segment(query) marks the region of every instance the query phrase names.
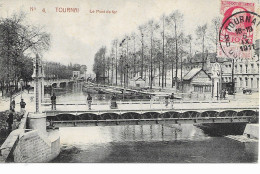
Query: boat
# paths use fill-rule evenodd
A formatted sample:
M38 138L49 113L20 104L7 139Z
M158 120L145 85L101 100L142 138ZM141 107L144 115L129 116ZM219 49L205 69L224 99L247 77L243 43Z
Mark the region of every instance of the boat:
M82 88L82 91L87 93L94 94L98 94L99 92L99 88L95 85L91 83L85 83Z

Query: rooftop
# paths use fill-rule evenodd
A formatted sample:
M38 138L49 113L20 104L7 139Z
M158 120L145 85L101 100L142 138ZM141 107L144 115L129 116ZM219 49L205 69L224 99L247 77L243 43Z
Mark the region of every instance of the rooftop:
M186 74L183 78L183 80L190 80L191 79L203 69L201 68L194 68Z

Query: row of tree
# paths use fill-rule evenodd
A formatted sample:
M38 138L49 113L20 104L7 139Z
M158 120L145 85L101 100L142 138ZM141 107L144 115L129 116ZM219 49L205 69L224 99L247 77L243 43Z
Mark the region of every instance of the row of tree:
M73 64L71 63L68 65L67 66L62 64L58 62L52 62L46 61L45 63L44 61L44 66L45 80L63 79L71 79L73 75L73 71L80 71L82 72L80 73L85 73L81 71L86 71L87 70L82 70L82 65L78 64Z
M155 76L159 78L159 86L164 87L166 83L167 70L171 70L172 87L177 86L178 72L177 70L183 68L183 62L190 63L195 53L201 53L202 57L201 66L203 67L209 52L217 52L218 40L218 33L221 21L219 17L215 17L210 25L206 24L197 27L195 36L185 33L184 32L183 24L184 20L183 14L177 10L168 15L162 15L157 21L153 19L138 27L137 31L127 35L120 39L114 39L109 49L103 46L99 49L95 55L93 70L96 74L97 80L99 82L106 82L118 85L128 84L129 79L135 77L139 76L144 79L148 78L150 88L152 88Z
M13 92L18 89L18 83L22 80L25 85L32 80L33 68L33 62L36 54L42 55L43 52L48 50L50 45L50 34L44 31L44 27L29 25L26 21L26 17L24 13L20 13L19 15L15 14L8 18L0 19L0 83L2 94L3 96L4 90L8 93ZM73 71L80 71L82 66L78 64L70 64L67 66L61 64L57 62L48 62L44 62L44 67L46 79L69 79L73 76Z
M24 13L20 13L4 19L0 19L0 77L1 89L5 88L8 92L13 85L17 91L18 87L18 84L21 79L27 83L31 78L33 62L32 63L31 55L36 53L40 54L48 49L50 44L50 35L44 31L42 27L38 27L26 24L25 20L26 18Z

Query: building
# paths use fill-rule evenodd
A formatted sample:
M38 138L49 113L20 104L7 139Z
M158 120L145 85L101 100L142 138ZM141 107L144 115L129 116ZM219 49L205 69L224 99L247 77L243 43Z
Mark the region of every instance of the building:
M176 79L175 74L176 76L176 70L174 67L172 72L172 69L170 68L166 69L165 68L166 74L166 79L164 76L164 87L165 87L171 88L173 84L173 88L175 88L175 83ZM159 72L158 67L155 72L156 75L154 76L153 83L154 81L153 85L157 87L162 86L162 78L161 73L159 78ZM177 74L177 83L180 84L182 77L190 71L185 67L183 67L182 71L179 67ZM173 72L173 74L171 73ZM173 79L172 76L173 75ZM160 84L159 82L160 80ZM172 82L173 80L173 83Z
M73 71L73 78L78 79L76 78L80 78L80 71Z
M243 89L251 89L254 91L258 91L259 87L259 60L255 59L257 58L255 57L252 59L239 59L235 60L234 65L234 74L235 90L238 91L242 90ZM228 79L223 79L226 80Z
M225 88L225 84L231 83L232 81L232 69L233 71L233 77L234 87L236 92L242 91L242 89L251 89L254 91L259 91L259 61L256 55L253 58L249 59L241 59L243 58L234 59L234 63L233 64L232 59L228 60L229 59L218 58L217 62L219 62L221 66L222 72L222 76L221 74L222 79L222 83L223 89ZM215 62L210 62L213 63Z
M216 61L217 63L218 61L221 65L222 73L222 84L224 85L233 81L234 83L234 87L236 92L242 91L242 89L250 89L254 91L259 91L259 40L256 40L256 49L254 55L252 55L252 58L240 58L234 59L234 61L231 60L233 59L221 58L217 58ZM233 70L233 75L232 73Z
M145 87L145 83L146 84L144 79L143 79L139 76L140 77L135 77L131 79L130 80L129 87L137 87L141 88Z
M211 93L212 83L211 78L206 72L206 71L201 68L194 68L188 72L183 78L183 92L188 93L192 92L205 93Z

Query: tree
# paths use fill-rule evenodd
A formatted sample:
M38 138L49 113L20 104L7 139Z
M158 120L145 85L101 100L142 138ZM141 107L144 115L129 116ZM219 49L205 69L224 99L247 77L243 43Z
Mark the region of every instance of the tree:
M12 17L3 19L0 20L0 44L1 70L4 66L6 70L1 78L2 83L7 83L7 92L12 82L17 90L18 86L18 81L22 78L29 79L31 77L24 77L25 74L30 75L26 72L28 68L33 68L24 66L28 63L28 56L29 58L31 53L36 54L36 53L40 54L47 50L48 50L50 42L50 35L44 31L43 32L43 27L34 26L26 24L25 20L27 16L23 13L17 14L12 15Z
M173 27L173 36L175 43L175 66L176 70L175 75L175 87L177 91L177 85L178 69L178 49L179 51L178 44L178 33L179 31L182 27L183 18L183 14L182 14L177 10L176 10L167 17L166 20L169 27ZM173 76L172 78L172 88L173 86ZM172 70L173 72L173 69Z
M154 44L153 46L154 39L154 35L155 29L156 31L159 27L159 25L158 24L153 21L155 20L150 20L147 25L148 32L150 37L150 88L152 88L153 76L153 54Z
M201 40L202 48L202 68L204 68L204 64L206 60L205 59L205 54L204 56L205 52L205 42L206 38L207 24L203 24L205 25L199 26L197 27L196 32L198 39Z
M213 31L211 39L212 41L215 45L215 51L217 56L217 52L218 42L219 37L218 37L221 24L221 19L220 17L216 17L212 19L212 26L213 30L210 31Z
M141 50L142 48L141 55L141 73L140 71L141 75L142 80L143 78L144 64L144 41L143 36L144 38L144 32L145 28L144 25L142 25L138 27L140 34L142 39L140 40L142 45Z
M102 47L101 47L95 55L94 60L93 71L94 71L96 75L96 79L97 83L100 83L101 81L101 79L103 83L106 81L103 81L105 78L105 74L106 68L105 61L106 47L104 46ZM100 78L102 77L103 79Z
M187 37L187 41L189 44L189 61L191 64L192 50L192 35L188 35Z
M115 71L116 75L115 73L116 82L116 86L117 86L117 82L118 74L117 76L118 72L118 66L117 62L118 62L117 58L118 46L118 41L116 38L114 41L113 39L112 46L113 47L115 48L115 66L116 70Z

